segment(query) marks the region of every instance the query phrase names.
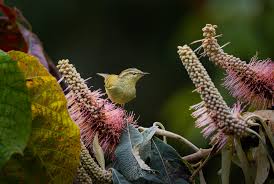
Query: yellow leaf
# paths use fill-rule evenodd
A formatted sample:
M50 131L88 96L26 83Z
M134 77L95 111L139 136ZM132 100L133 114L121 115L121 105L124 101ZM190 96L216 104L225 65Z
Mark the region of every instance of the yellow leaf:
M79 129L75 123L71 119L68 113L66 99L61 88L55 78L49 74L47 70L42 66L36 58L25 53L17 51L11 51L7 53L11 56L10 57L17 61L19 66L24 73L27 80L27 85L30 95L32 111L32 132L27 147L31 152L34 157L38 158L44 168L49 179L50 183L72 183L78 167L79 166L80 146L80 134Z

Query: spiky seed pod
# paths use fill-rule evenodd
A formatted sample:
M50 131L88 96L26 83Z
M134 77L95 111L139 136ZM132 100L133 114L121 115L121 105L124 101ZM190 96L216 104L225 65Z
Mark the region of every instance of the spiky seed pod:
M239 58L235 57L224 52L218 43L216 37L215 39L217 25L208 24L202 29L204 38L202 44L205 53L209 58L213 62L221 67L226 70L227 74L224 84L230 91L233 96L242 101L250 104L257 108L264 108L269 107L273 105L274 93L274 64L271 60L257 61L253 58L249 64Z
M93 183L104 184L108 184L112 183L112 172L105 170L101 169L99 166L90 155L88 151L83 143L81 143L81 148L80 161L82 166L91 179L92 179Z
M80 74L76 71L75 67L71 64L69 64L69 60L60 60L57 67L62 75L66 83L68 84L70 92L66 96L68 103L68 109L71 117L75 122L79 126L81 134L81 138L85 145L89 150L92 150L92 144L94 136L98 131L99 138L99 142L102 148L106 155L112 157L117 144L118 144L121 133L127 122L130 123L134 122L133 114L128 114L123 108L117 107L106 99L101 98L102 94L99 90L91 91L85 83L85 80L81 78Z
M217 89L214 84L211 80L207 72L203 66L198 59L194 52L186 45L182 46L184 47L178 46L178 53L182 62L185 67L197 90L201 96L202 102L198 104L191 107L191 109L197 110L191 114L197 119L196 124L197 127L204 127L202 132L205 137L211 136L211 144L216 144L218 149L222 148L226 142L229 135L240 136L244 134L247 127L247 124L242 120L234 116L233 115Z

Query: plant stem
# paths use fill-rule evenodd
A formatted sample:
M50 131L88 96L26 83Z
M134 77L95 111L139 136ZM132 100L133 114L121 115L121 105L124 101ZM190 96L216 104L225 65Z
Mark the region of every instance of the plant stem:
M175 139L185 144L191 148L195 151L199 151L200 149L188 140L185 138L179 135L169 131L160 129L157 129L155 134L158 135L164 136ZM146 130L147 128L142 127L138 127L139 130L142 131Z
M165 130L165 128L163 124L159 122L155 122L154 121L153 126L158 126L163 130ZM167 144L167 141L166 136L163 136L163 142Z
M225 146L222 150L222 161L221 176L222 184L229 184L229 180L231 164L232 152L232 150L226 147Z
M193 162L198 161L202 159L207 157L210 153L212 150L212 148L208 148L210 149L200 149L196 152L192 154L184 156L183 158L182 156L182 159L187 160L189 162Z
M202 170L200 171L199 172L200 184L206 184L206 183Z

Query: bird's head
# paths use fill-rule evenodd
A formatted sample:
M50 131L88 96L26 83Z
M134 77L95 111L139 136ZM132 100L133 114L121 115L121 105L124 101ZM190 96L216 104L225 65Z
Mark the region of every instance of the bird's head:
M149 74L149 73L141 71L141 70L134 68L127 68L129 69L124 70L119 74L119 78L126 79L124 80L129 80L136 83L137 81L145 75Z

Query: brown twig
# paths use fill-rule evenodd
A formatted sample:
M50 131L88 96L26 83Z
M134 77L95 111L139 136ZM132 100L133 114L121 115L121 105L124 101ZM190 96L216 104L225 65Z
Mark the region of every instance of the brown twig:
M192 154L188 155L187 155L181 158L189 162L195 162L205 158L209 155L212 150L212 148L208 148L210 149L200 149L196 152Z

